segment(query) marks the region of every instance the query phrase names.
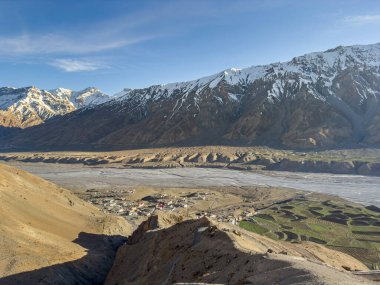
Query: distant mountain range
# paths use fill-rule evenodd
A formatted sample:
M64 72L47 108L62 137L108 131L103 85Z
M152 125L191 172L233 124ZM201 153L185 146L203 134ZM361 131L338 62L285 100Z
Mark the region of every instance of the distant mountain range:
M229 69L213 75L192 81L153 86L142 89L126 89L110 100L108 96L98 94L98 100L88 100L92 104L81 104L75 103L80 96L66 96L65 93L40 91L40 101L44 102L53 95L70 104L56 103L56 114L44 116L50 119L43 124L22 130L16 130L0 137L0 145L4 148L30 147L35 148L120 148L154 146L222 144L235 145L266 145L293 148L335 147L342 145L380 145L380 43L371 45L342 46L322 52L312 53L297 57L288 62L257 66L244 69ZM3 90L0 94L0 102L3 101ZM25 109L31 102L25 102ZM1 103L0 108L5 109Z
M40 124L52 117L59 115L63 115L84 107L94 106L108 101L111 97L103 93L98 89L91 87L78 92L72 90L61 88L49 91L41 90L35 87L18 88L4 87L0 89L0 126L7 127L14 127L25 128Z

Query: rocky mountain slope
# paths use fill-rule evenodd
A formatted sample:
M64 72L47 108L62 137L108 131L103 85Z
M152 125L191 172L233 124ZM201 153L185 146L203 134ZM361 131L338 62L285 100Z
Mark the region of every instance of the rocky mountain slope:
M153 86L142 89L126 89L115 99L101 105L76 111L62 117L58 117L41 126L15 133L2 139L1 145L9 147L48 147L67 148L89 147L118 148L149 146L222 144L237 145L268 145L298 148L333 147L340 145L380 145L380 43L371 45L341 46L327 51L308 54L294 58L288 62L257 66L244 69L229 69L214 75L187 82Z
M131 231L130 226L124 219L107 215L103 213L95 207L81 200L70 192L42 179L18 169L0 164L0 284L4 285L27 284L102 284L112 264L115 253L117 247Z
M23 128L37 125L54 116L66 114L83 107L93 106L108 101L111 97L103 93L98 89L91 87L78 92L67 89L61 88L49 91L41 90L35 87L18 88L2 87L0 90L0 126L7 127L16 127Z
M206 218L202 218L194 220L182 220L181 216L171 214L159 213L158 216L152 216L135 231L126 244L119 248L114 264L106 280L105 285L140 284L252 284L258 285L271 284L372 284L372 282L361 279L344 270L343 267L355 270L362 270L366 267L353 258L345 254L328 249L314 243L294 244L275 241L257 234L247 232L229 224L219 223L215 224Z

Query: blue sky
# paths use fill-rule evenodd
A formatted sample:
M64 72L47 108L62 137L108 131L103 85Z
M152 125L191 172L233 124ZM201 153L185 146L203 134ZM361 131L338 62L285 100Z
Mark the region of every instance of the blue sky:
M145 87L150 85L189 80L212 74L231 67L241 67L289 60L295 56L310 52L324 50L340 45L365 44L380 42L380 0L274 0L270 1L252 0L106 0L0 0L0 86L20 87L33 85L45 89L63 87L79 90L92 85L111 95L126 87L133 88Z

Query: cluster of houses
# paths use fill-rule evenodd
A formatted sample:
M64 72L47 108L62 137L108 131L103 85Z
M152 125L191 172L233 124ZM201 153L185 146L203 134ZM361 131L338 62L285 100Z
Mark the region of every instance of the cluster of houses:
M139 217L148 217L152 215L155 210L170 211L170 212L182 209L191 209L192 214L199 218L205 216L217 222L226 222L236 224L243 220L250 220L255 213L253 208L246 210L242 209L237 215L235 211L213 211L212 207L215 199L213 199L214 193L204 192L182 192L177 196L166 194L154 194L146 196L138 200L133 200L128 197L136 192L133 188L128 190L113 190L110 192L101 192L93 191L87 200L101 209L105 212L114 214L126 217L129 220L137 219ZM194 212L195 207L193 207L199 201L209 201L209 209L202 211Z
M88 201L102 209L105 212L116 214L132 219L139 216L150 216L155 210L172 211L189 208L195 204L197 200L209 200L211 193L205 192L181 193L182 195L178 197L166 194L155 194L146 196L139 200L135 201L128 198L129 195L133 194L135 190L128 190L128 192L125 191L116 193L115 192L106 194L94 192L92 194Z
M256 211L252 208L248 210L243 210L238 214L237 214L232 211L215 212L209 211L211 212L204 211L198 212L194 215L199 218L205 216L215 221L220 222L230 223L234 225L238 225L240 221L248 221L253 220L253 216L256 215Z

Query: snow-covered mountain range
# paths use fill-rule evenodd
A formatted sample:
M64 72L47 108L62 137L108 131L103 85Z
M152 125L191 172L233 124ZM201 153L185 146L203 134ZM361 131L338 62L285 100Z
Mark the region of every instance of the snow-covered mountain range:
M191 81L153 86L141 89L126 89L119 93L117 97L103 104L78 110L36 128L32 131L14 135L9 139L16 145L28 136L27 142L32 145L45 145L63 147L70 145L87 145L127 147L187 144L235 144L246 145L261 144L291 147L331 147L344 144L380 144L380 43L371 45L342 46L322 52L312 53L297 57L287 62L251 67L243 69L228 69L214 75ZM50 139L45 142L42 137L48 134ZM55 140L54 132L62 136Z
M248 68L242 69L233 68L225 70L219 73L192 81L153 86L149 88L140 90L126 89L118 94L121 100L127 99L131 96L139 95L141 100L167 98L171 96L175 93L180 93L184 96L189 95L194 90L198 96L205 88L214 89L222 82L231 86L239 86L242 88L246 87L258 80L265 80L273 82L268 97L274 100L283 95L285 85L294 85L296 86L304 84L309 87L314 84L319 84L324 86L328 94L334 95L332 87L334 81L340 72L348 69L358 67L358 71L362 71L365 68L379 68L380 64L380 43L371 45L360 45L345 47L340 46L336 48L322 52L316 52L293 58L291 61L260 66L253 66ZM315 94L319 99L324 100L324 95L315 93L314 88L309 91ZM296 78L285 81L284 77L294 76ZM368 92L374 92L372 89ZM360 94L362 97L366 94ZM234 95L231 99L235 99Z
M0 126L9 127L19 127L24 128L39 124L52 117L59 115L63 115L83 107L88 107L103 103L111 99L111 97L103 93L98 89L91 87L81 91L77 91L61 88L48 91L39 89L35 87L18 88L4 87L0 89Z

